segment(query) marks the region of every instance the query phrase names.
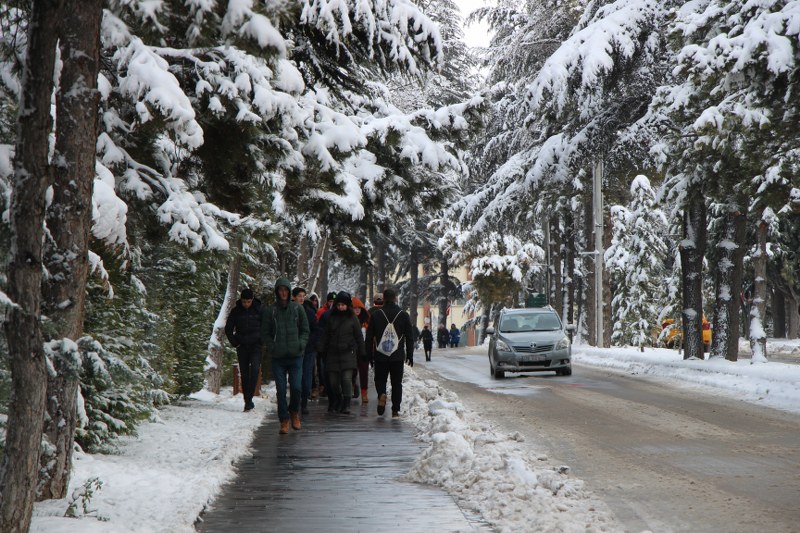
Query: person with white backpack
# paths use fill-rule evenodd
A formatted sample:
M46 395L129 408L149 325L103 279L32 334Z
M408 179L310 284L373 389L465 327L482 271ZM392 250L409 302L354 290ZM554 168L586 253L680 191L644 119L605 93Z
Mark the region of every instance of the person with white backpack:
M383 292L383 307L370 309L370 318L365 340L368 359L374 363L374 381L378 398L377 412L379 416L384 414L387 401L387 379L391 378L392 394L392 417L399 417L402 398L402 381L405 362L413 367L413 330L409 314L401 309L397 303L397 293L392 289L388 289Z

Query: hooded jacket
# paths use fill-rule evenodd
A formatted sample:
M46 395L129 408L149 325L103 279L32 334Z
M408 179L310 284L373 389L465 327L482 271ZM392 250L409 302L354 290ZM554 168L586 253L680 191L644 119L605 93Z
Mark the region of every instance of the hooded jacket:
M225 333L231 344L235 347L248 348L262 345L261 332L261 320L262 312L260 300L254 299L250 307L246 310L239 299L236 303L235 307L230 312L225 325Z
M262 338L269 354L274 358L302 357L309 338L309 326L305 310L289 298L287 302L281 302L278 295L278 287L286 287L291 295L291 284L287 278L279 278L275 284L276 303L263 308L262 321Z

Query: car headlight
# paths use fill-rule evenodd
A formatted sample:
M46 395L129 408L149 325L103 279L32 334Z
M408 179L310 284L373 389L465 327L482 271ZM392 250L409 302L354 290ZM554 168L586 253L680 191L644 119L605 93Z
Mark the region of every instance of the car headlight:
M496 349L499 351L505 351L509 352L512 351L507 343L502 340L497 340L496 345Z
M555 345L555 350L563 350L568 348L569 346L569 341L568 337L564 337Z

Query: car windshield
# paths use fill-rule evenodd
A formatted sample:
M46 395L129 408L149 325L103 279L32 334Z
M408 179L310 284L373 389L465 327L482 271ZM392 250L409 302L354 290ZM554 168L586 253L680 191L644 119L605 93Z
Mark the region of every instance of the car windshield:
M554 313L537 313L526 315L509 315L502 318L500 325L500 332L508 333L519 332L544 331L553 331L561 329L561 324L559 319Z

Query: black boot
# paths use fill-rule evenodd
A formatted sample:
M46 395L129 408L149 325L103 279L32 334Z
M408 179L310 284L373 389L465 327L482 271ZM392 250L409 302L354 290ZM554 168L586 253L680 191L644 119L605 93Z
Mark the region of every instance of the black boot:
M330 393L332 394L328 394L328 412L331 413L336 412L339 406L338 398L334 394Z
M349 408L351 400L351 396L344 396L342 400L342 401L339 412L346 415L350 414L350 410Z

